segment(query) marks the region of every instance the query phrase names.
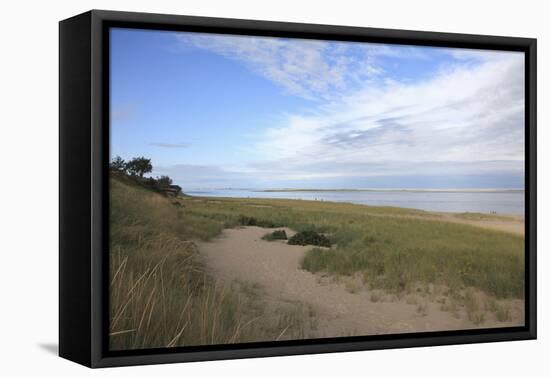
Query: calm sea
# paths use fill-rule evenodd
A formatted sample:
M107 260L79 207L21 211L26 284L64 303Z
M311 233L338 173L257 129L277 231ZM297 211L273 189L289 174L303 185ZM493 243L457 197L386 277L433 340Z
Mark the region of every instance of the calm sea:
M356 191L257 191L245 189L224 189L220 190L210 190L186 192L186 194L197 196L252 198L278 198L344 202L376 206L390 206L419 209L428 211L449 212L476 212L487 213L494 212L498 214L524 214L524 191L409 191L386 190Z

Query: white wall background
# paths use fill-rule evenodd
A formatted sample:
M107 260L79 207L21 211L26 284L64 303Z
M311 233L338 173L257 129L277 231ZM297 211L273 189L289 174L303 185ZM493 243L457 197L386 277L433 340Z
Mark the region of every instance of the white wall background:
M322 377L383 376L457 377L474 376L516 377L524 375L541 376L549 373L550 328L545 318L549 309L549 300L544 300L549 284L548 260L545 255L550 243L548 236L550 205L543 192L549 189L550 174L545 168L550 158L550 150L543 148L550 143L550 136L546 124L548 120L549 73L550 29L545 1L413 0L354 1L344 0L321 1L275 0L270 1L246 0L178 0L157 1L132 0L28 1L20 0L3 2L0 39L0 85L2 97L0 112L0 160L1 164L0 207L0 373L3 377L33 376L79 377L83 376L136 377L146 376L167 377L252 376L273 377L307 375ZM302 356L110 369L92 371L55 356L57 338L58 146L58 21L93 8L166 13L422 30L534 37L539 39L538 79L539 168L539 341L531 341Z

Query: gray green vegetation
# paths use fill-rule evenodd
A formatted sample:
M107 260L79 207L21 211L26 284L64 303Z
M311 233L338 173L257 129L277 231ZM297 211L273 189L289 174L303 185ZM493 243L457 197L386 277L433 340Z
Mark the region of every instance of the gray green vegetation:
M262 239L267 241L282 240L287 240L288 238L285 230L276 230L263 236Z
M305 309L302 304L290 303L274 312L267 309L258 288L248 284L236 282L229 288L220 284L205 272L195 245L191 240L206 240L219 234L228 224L219 219L208 218L195 211L190 211L189 203L160 194L143 185L141 181L113 175L111 180L110 281L110 349L115 350L259 341L306 337L313 324L311 309ZM237 225L238 217L229 224ZM300 315L307 312L307 317Z
M397 292L402 291L419 282L441 284L445 285L452 290L461 290L472 286L500 298L516 297L522 299L524 291L524 275L523 238L497 231L486 230L465 225L415 219L373 218L368 216L358 217L345 227L337 227L331 231L338 248L328 250L316 248L308 253L303 262L304 269L314 272L323 271L335 274L346 275L361 272L371 287Z
M126 161L119 156L117 156L111 160L109 167L111 174L128 183L131 182L140 184L152 190L159 192L168 192L177 195L181 193L181 187L177 185L173 185L172 179L168 176L152 177L144 177L144 175L151 172L153 168L151 160L144 157L137 157L130 160Z
M331 241L324 235L313 230L305 230L297 233L288 240L288 245L310 245L324 247L331 247Z
M208 240L218 235L226 228L241 226L257 226L269 228L288 227L296 231L301 244L324 247L312 247L303 259L302 268L311 272L322 272L334 277L359 276L374 291L371 301L380 301L383 293L403 293L412 291L420 285L437 285L447 288L449 300L441 302L441 310L457 312L457 303L465 307L471 322L480 323L484 321L484 310L493 312L500 322L510 319L510 309L500 299L524 298L524 240L521 236L423 217L426 212L390 207L372 207L342 203L280 199L245 199L223 198L211 199L181 195L171 197L163 194L145 178L111 167L110 306L110 346L116 350L124 349L225 343L280 339L305 335L312 326L305 323L313 316L300 317L295 314L312 311L294 304L279 312L269 311L255 291L238 283L227 289L207 274L198 256L193 240ZM474 294L474 289L496 299L484 308ZM281 230L275 230L265 238L284 239ZM419 303L419 313L426 312L426 304ZM171 182L168 177L154 181Z
M268 228L281 227L284 225L280 223L279 222L267 219L258 219L254 216L240 215L237 220L237 224L243 226L255 226Z
M455 214L455 217L461 219L477 221L480 220L508 220L508 217L504 216L500 216L495 214L488 214L473 212L463 212L465 213L461 213Z
M286 244L293 245L300 245L304 246L307 245L327 247L331 247L331 241L324 235L312 230L308 230L297 232L296 234L289 238L288 237L285 230L276 230L266 234L261 238L268 241L283 240L288 240Z

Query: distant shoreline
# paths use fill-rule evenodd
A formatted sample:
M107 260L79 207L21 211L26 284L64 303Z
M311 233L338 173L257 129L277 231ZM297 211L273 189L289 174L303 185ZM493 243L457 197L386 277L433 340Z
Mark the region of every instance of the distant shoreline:
M253 190L248 190L254 192L437 192L450 193L454 192L461 193L519 193L526 191L523 189L375 189L369 188L371 189L275 189ZM237 188L232 190L238 190Z
M418 208L389 205L373 205L342 201L332 201L307 199L287 198L270 198L247 197L226 197L204 196L189 195L189 197L199 200L215 203L226 200L248 202L249 206L266 207L271 207L274 202L283 201L292 201L298 204L301 202L313 202L325 205L347 205L363 207L373 209L391 209L408 212L407 214L398 214L393 216L415 219L438 221L466 224L496 230L510 232L517 235L524 236L524 224L525 218L524 214L508 213L494 213L478 211L449 211L427 210ZM377 216L377 214L370 213L370 215Z
M222 200L275 201L295 201L300 202L304 201L311 202L317 202L329 204L344 204L358 206L363 206L373 208L392 208L406 210L419 211L427 214L440 215L480 215L494 217L503 217L524 220L525 215L522 213L506 213L496 212L474 211L456 211L434 210L427 210L422 208L390 205L384 205L360 203L348 201L338 201L318 199L296 198L261 197L240 197L199 195L192 193L194 194L185 193L186 196L202 200L205 200L214 202Z
M274 189L256 190L240 188L241 189L225 189L209 191L186 191L189 195L202 197L253 198L261 199L274 198L298 199L312 201L341 202L375 206L388 206L417 209L426 211L463 212L476 212L490 214L524 214L524 191L515 189L406 189L387 189L383 190L365 189Z

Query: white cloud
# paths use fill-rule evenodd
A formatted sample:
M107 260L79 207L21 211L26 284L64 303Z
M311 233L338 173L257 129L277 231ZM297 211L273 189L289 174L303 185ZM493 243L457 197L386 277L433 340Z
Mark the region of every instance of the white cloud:
M414 172L429 171L421 167L436 163L445 163L449 168L453 164L477 162L468 166L469 173L486 172L486 167L498 168L498 161L512 161L511 165L521 168L524 157L524 137L523 133L524 111L524 95L523 56L519 54L499 54L497 58L487 59L477 64L456 65L451 69L441 72L428 81L412 84L392 82L366 88L343 98L318 107L315 115L291 115L278 127L267 130L263 139L256 147L274 167L284 162L286 171L295 175L337 176L341 174L341 164L362 164L364 176L381 174L380 170L387 169L386 174L406 173L399 167L404 166L411 172L410 164L391 164L396 161L416 163ZM312 173L309 167L313 164L322 164L327 168L322 172ZM331 171L329 167L334 167L337 161L340 165L340 169ZM381 169L368 169L375 164Z
M283 88L286 93L317 101L306 111L284 116L279 126L266 129L251 150L255 160L241 167L224 167L223 175L234 178L241 177L253 182L267 182L297 180L396 175L475 175L498 174L523 175L524 147L524 62L523 53L458 49L436 49L370 44L360 44L306 40L183 33L176 36L182 45L207 50L244 64L253 71ZM436 56L446 62L427 79L410 81L391 79L384 69L382 58L392 58L405 66L413 60L429 60Z
M461 60L472 60L481 62L492 61L505 60L509 59L511 54L514 54L507 51L493 50L464 49L453 48L443 49L454 58ZM521 54L516 54L518 56Z
M383 73L383 69L377 63L377 58L383 56L398 56L398 52L386 45L318 41L316 40L239 36L197 34L193 33L181 33L176 36L182 44L210 51L244 63L254 71L283 88L287 93L313 100L324 100L333 99L367 80Z

